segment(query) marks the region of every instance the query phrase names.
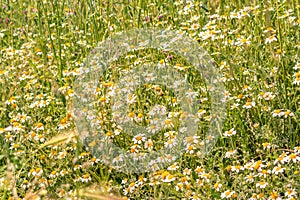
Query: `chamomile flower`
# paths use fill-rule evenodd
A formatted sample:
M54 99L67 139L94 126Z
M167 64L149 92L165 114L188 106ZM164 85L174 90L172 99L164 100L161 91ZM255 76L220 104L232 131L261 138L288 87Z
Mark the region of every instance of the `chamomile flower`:
M273 42L277 41L276 35L273 35L271 36L267 38L266 37L265 43L268 44L272 43Z
M225 131L223 135L226 137L230 137L236 134L236 132L234 128L230 129L229 131Z

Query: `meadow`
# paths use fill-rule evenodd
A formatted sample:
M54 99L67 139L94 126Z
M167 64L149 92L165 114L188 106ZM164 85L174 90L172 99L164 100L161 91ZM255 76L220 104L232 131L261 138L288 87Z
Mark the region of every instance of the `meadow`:
M176 1L150 0L100 0L73 1L67 0L56 1L46 0L0 0L0 200L22 199L26 200L49 199L181 199L189 200L208 199L264 199L285 200L299 199L300 195L300 32L300 0L180 0ZM209 94L211 87L205 83L206 76L198 73L194 66L182 57L171 52L144 48L145 44L141 42L135 50L127 53L112 62L96 85L91 86L93 99L91 103L97 109L90 115L84 102L74 103L78 89L74 85L89 62L88 58L103 41L130 29L155 28L170 30L199 44L213 60L218 81L224 85L222 105L225 109L216 116L212 110L213 97ZM186 139L182 146L183 150L169 165L141 173L119 171L114 166L105 164L105 158L90 150L98 144L93 140L83 141L82 135L87 134L77 126L74 107L80 108L86 117L90 117L91 125L105 141L113 142L130 155L143 155L163 149L175 149L180 137L186 127L180 128L186 118L174 91L166 86L157 84L145 84L134 90L126 89L132 86L135 78L130 76L138 66L147 69L150 65L160 68L167 66L178 72L193 87L185 95L197 102L197 114L187 117L198 125L196 133ZM202 150L208 140L215 139L204 134L211 128L211 121L223 115L224 120L213 147L204 155ZM137 125L148 127L151 136L142 133L131 135L115 123L121 118ZM118 105L112 104L120 89L128 95ZM123 85L118 85L119 80L124 74L129 76ZM129 105L127 110L119 109L123 105ZM157 73L146 77L154 80ZM114 114L112 110L120 110L119 114Z

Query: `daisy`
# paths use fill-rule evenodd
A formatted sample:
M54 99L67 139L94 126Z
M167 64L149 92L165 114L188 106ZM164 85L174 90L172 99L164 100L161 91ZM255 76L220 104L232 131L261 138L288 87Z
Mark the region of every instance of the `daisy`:
M295 76L295 80L293 82L294 85L300 85L300 72L298 72L293 76Z
M235 110L233 109L239 108L237 107L241 104L235 103L232 105L231 104L230 110Z
M171 119L165 119L165 125L164 123L165 128L169 128L174 127L174 126Z
M256 182L256 187L262 188L260 189L267 188L265 187L269 184L266 182L261 181L257 183Z
M68 171L63 169L63 171L62 169L59 173L61 177L62 175L62 177L66 175L67 173L68 175Z
M220 191L221 187L222 189L222 184L221 184L217 182L218 183L213 184L215 185L213 186L216 191Z
M152 150L153 148L153 143L151 139L149 139L145 142L144 147L145 149Z
M263 98L265 100L270 101L268 100L273 100L275 97L276 96L271 93L273 92L261 92L259 96L259 99Z
M237 166L232 166L231 171L236 172L238 172L245 169L241 166L239 165L235 165Z
M175 146L176 144L176 143L175 139L170 139L166 142L164 142L165 147L167 148L171 148Z
M183 190L183 185L184 187L183 183L180 182L176 184L175 189L176 191Z
M127 96L126 100L128 104L132 104L136 102L136 100L137 96L135 94L129 93Z
M280 117L284 115L284 114L281 109L276 109L278 110L274 110L272 113L272 116L275 117Z
M231 198L235 196L236 196L236 195L235 191L226 190L225 192L221 193L221 198L224 199L226 198L227 199Z
M183 174L186 175L190 175L192 170L187 168L186 167L183 171Z
M90 161L92 164L93 165L95 163L97 163L101 160L96 158L96 157L94 157L90 159Z
M286 168L284 168L279 165L280 166L275 166L272 171L273 174L278 175L278 173L283 173L285 169Z
M86 182L91 181L91 178L89 174L86 174L82 176L80 180L83 182Z
M294 147L294 152L296 153L300 153L300 146L296 146L298 147Z
M20 145L16 143L12 143L9 149L13 150L17 150L20 146Z
M235 132L234 128L230 129L229 131L225 131L225 133L223 134L225 137L229 137L235 135L236 134L236 130Z
M285 196L288 197L296 197L297 193L295 189L289 189L285 192Z
M58 175L59 174L55 171L52 171L49 176L49 178L56 178Z
M259 169L258 172L259 170L258 176L261 177L262 177L266 178L269 173L270 175L271 171L272 170Z
M297 163L295 162L300 161L300 157L296 154L295 153L291 153L291 154L283 158L283 162L285 162L290 163L288 162L293 161L293 163Z
M248 38L240 37L242 38L239 38L235 44L238 46L245 45L250 45L251 44L250 37Z
M247 182L254 182L254 177L256 177L252 174L251 174L249 175L248 175L244 178L246 181Z
M229 150L231 151L227 151L225 154L225 158L230 158L234 156L237 152L236 150Z
M196 148L192 145L190 145L185 148L186 153L191 154L193 154L195 149Z
M196 23L194 25L193 23L190 29L190 30L194 30L194 31L199 29L200 27L200 25Z
M296 64L293 68L295 70L300 70L300 62Z
M241 17L240 13L238 12L230 12L230 18L232 19L237 18L235 19L240 19Z
M178 163L175 163L173 164L167 168L169 171L173 171L178 169L180 167L176 164Z
M21 185L22 188L25 189L30 187L31 185L31 183L29 181L25 179ZM0 185L1 187L1 183Z
M272 191L270 197L269 196L268 200L282 200L282 199L279 194L276 193L278 192Z
M140 144L146 140L145 134L139 134L135 136L134 136L133 140L134 144Z
M276 35L273 35L271 36L267 38L266 37L265 44L269 44L275 41L277 41Z
M294 116L294 112L293 114L290 110L286 110L288 111L285 111L283 115L285 119L286 118L290 116Z
M286 153L282 153L279 157L275 159L274 164L275 165L278 163L284 164L285 160L286 159L284 159L287 154Z
M247 101L245 105L243 105L243 108L249 109L255 106L257 104L253 101Z
M266 142L262 144L264 149L270 149L271 147L270 143Z

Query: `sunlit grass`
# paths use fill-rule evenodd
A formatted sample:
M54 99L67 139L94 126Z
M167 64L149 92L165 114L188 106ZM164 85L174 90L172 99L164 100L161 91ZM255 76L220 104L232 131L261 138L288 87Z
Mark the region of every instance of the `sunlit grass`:
M44 199L71 198L110 199L114 198L135 199L217 199L223 198L250 199L299 199L300 127L299 119L300 111L300 63L299 59L300 39L299 29L300 21L300 5L298 1L170 1L154 0L140 1L29 1L0 1L0 147L0 195L2 199ZM114 71L108 73L101 88L111 89L118 80L121 71L134 68L134 63L144 64L150 61L158 65L167 61L177 70L186 75L193 85L202 109L198 114L199 132L175 164L155 172L140 174L125 174L103 164L82 145L76 131L72 109L73 83L88 55L102 41L118 32L141 27L158 27L178 31L198 42L213 58L226 88L226 118L221 135L211 153L203 157L199 151L202 145L203 134L209 126L210 114L209 96L205 92L203 82L184 59L163 52L148 50L130 53L116 61ZM134 120L145 119L141 124L147 124L148 120L146 113L157 103L164 104L180 112L173 94L164 87L149 85L135 92L140 102L132 105L130 115ZM174 137L156 134L154 138L131 137L123 133L121 139L109 126L105 134L130 152L140 149L146 152L164 146L167 139ZM98 126L111 123L108 118L112 116L108 109L104 109ZM107 95L99 88L99 102L106 102ZM138 106L146 106L144 111Z

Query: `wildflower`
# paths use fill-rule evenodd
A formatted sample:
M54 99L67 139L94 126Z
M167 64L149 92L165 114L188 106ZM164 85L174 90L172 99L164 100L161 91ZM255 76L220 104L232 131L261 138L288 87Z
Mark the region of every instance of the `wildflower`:
M300 72L298 72L294 74L293 77L295 77L295 81L294 79L293 84L298 85L300 84Z
M137 135L133 138L134 145L135 144L140 144L146 140L145 134L139 134Z
M223 134L225 137L229 137L235 135L236 134L236 130L235 132L234 128L230 129L229 131L225 131L225 133Z
M168 128L174 127L174 126L171 119L165 119L165 127Z
M276 159L274 162L274 166L275 165L280 162L281 164L285 164L283 163L287 160L285 159L284 159L287 154L285 153L283 153L277 158Z
M255 175L252 174L248 175L244 178L246 181L247 182L254 182L254 176Z
M153 143L151 139L148 139L145 143L144 145L145 149L152 150L153 148Z
M91 180L91 178L89 174L86 174L82 176L80 180L83 182L87 182Z
M41 123L37 123L35 127L35 128L37 131L42 130L44 130L44 125Z
M164 144L166 148L170 148L174 147L177 143L175 139L170 139L166 142L164 142Z
M36 135L34 138L36 141L44 142L45 140L44 136L41 134Z
M224 199L226 198L227 199L235 197L236 195L235 191L226 190L225 192L221 193L221 198Z
M241 104L235 103L232 105L231 104L230 110L235 110L233 109L239 108L237 107Z
M236 19L234 18L239 19L241 18L241 17L240 13L236 12L231 12L230 14L230 18L232 19Z
M101 160L96 158L96 157L94 157L90 159L90 161L92 164L93 165L95 163L97 163Z
M270 196L269 196L268 200L281 200L282 199L279 194L275 191L272 191Z
M25 189L30 187L31 185L31 183L27 180L25 179L21 185L21 187Z
M201 167L197 166L195 170L196 173L199 174L203 173L204 171Z
M193 154L195 149L196 148L192 145L188 145L185 149L186 153Z
M300 70L300 62L296 64L293 68L295 70Z
M58 175L57 171L52 171L50 175L49 174L49 178L56 178Z
M235 165L237 166L232 166L231 171L236 172L238 172L245 169L241 166L239 165Z
M222 189L222 184L217 182L216 182L213 187L215 187L213 188L217 191L220 191L221 187Z
M271 172L271 170L262 169L258 169L259 173L258 174L259 177L263 177L266 178L268 173L269 175Z
M196 23L192 25L190 29L196 31L194 30L198 30L200 26L200 25Z
M227 151L225 154L225 158L230 158L234 156L237 152L236 150L229 150L231 151Z
M191 169L186 168L183 170L183 174L186 175L190 175L191 171Z
M171 171L176 170L180 167L177 165L179 164L175 163L173 164L167 168L167 169Z
M158 65L158 69L164 68L165 64L165 59L164 61L163 59L159 61L157 65Z
M17 150L20 146L20 145L16 143L12 143L9 149Z
M135 144L131 146L130 149L130 153L135 153L139 152L139 150L140 146L137 144Z
M272 173L278 175L278 173L283 173L285 169L286 168L284 168L279 165L280 166L275 166L272 171Z
M183 190L183 185L184 187L183 183L180 182L176 184L175 189L176 191Z
M297 193L295 189L289 189L285 192L285 196L291 198L292 197L296 197Z
M271 42L277 41L276 35L273 35L271 36L267 38L266 37L265 43L268 44L273 43Z
M64 169L59 172L59 173L62 177L66 175L67 173L68 175L68 171Z
M162 173L161 177L163 182L167 182L168 183L173 181L177 178L173 177L175 176L171 174L170 173L166 171Z
M275 95L272 94L272 92L261 92L259 95L259 99L263 98L263 99L267 101L272 100L275 98Z
M300 153L300 146L296 146L298 147L294 147L294 152L296 153Z
M81 168L82 168L82 166L78 164L74 165L73 171L74 170L75 171Z
M196 186L198 186L199 187L204 185L204 180L198 179L196 179Z
M211 175L209 174L211 173L201 173L200 175L201 179L202 177L204 181L205 179L206 182L210 182Z
M300 161L300 158L297 154L293 153L289 154L291 155L286 156L283 158L283 162L285 162L290 163L288 162L293 161L293 163L297 163L295 162Z
M270 143L266 142L262 144L264 149L268 148L266 149L268 149L272 148L271 147Z
M288 111L285 111L283 115L285 119L286 118L290 116L294 116L294 112L293 114L290 110L286 110Z
M67 151L62 151L61 153L60 151L57 157L58 159L62 159L66 157L68 153Z
M251 44L250 37L246 38L242 37L240 39L239 37L236 43L237 46L246 45L250 45Z
M29 171L28 176L32 175L33 176L41 176L43 172L44 171L40 168L33 169L33 168Z
M284 115L284 114L281 109L276 109L278 110L274 110L272 113L272 116L275 117L280 117Z
M61 198L65 196L66 192L64 189L62 189L58 192L58 196Z
M248 100L244 106L243 104L243 108L249 109L255 106L256 104L254 101Z
M262 189L263 188L267 188L265 187L269 184L266 182L261 181L257 183L256 182L256 187L258 187Z

